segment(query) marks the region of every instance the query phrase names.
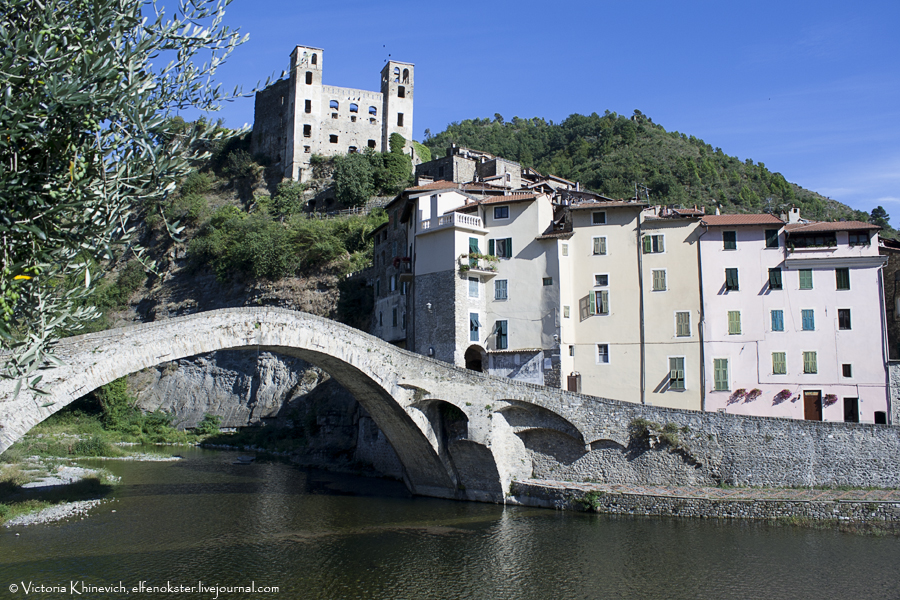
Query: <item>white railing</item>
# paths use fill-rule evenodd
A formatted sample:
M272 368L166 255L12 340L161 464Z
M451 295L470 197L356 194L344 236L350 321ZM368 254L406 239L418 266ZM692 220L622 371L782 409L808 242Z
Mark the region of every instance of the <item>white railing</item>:
M483 229L482 219L480 217L457 213L448 214L421 221L419 231L433 230L448 227L458 227L462 226Z

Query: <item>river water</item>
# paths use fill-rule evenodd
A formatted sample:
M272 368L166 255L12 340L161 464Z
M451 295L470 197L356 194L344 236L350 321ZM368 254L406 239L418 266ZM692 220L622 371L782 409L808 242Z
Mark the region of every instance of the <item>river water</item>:
M0 598L73 598L71 584L87 598L216 598L208 586L256 586L252 593L222 591L218 598L470 598L477 599L636 598L791 598L900 598L900 539L846 534L744 522L619 517L411 497L400 483L296 468L282 463L234 464L237 453L178 448L179 462L106 462L102 465L124 479L108 501L83 520L0 530ZM120 584L128 591L92 592L90 588ZM35 592L38 585L64 587L66 592ZM203 591L175 592L176 586L200 586ZM148 592L139 586L170 586L166 591ZM258 591L271 585L279 591Z

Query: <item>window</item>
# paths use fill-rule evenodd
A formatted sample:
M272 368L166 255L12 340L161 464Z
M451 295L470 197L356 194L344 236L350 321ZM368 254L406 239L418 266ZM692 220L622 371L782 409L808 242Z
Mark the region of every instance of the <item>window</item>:
M375 296L378 297L380 296L380 279L376 279L375 284Z
M470 340L475 342L479 341L479 332L480 324L477 313L470 313Z
M311 125L304 125L303 128L303 136L307 138L311 137Z
M509 206L498 206L494 208L494 219L500 220L509 218Z
M397 94L399 98L405 98L405 87L403 86L398 86L398 90Z
M832 247L836 246L836 239L834 231L825 233L816 233L791 235L787 242L790 248L823 247Z
M575 356L575 347L574 345L570 345L568 346L569 352L569 356Z
M500 350L508 348L508 335L507 320L496 321L496 349Z
M804 374L817 374L817 356L815 351L803 351Z
M351 103L349 106L349 112L354 113L358 113L358 105L354 103Z
M606 255L607 253L606 237L593 237L593 255Z
M404 114L402 113L398 113L397 118L397 125L398 127L402 127L404 123Z
M407 281L401 281L400 284L400 294L403 295L407 295L408 293L409 286L409 282Z
M404 69L403 72L403 82L405 83L409 83L409 76L410 74L409 69Z
M564 304L563 309L563 317L566 318L570 318L570 306Z
M685 311L675 313L676 327L676 337L691 337L690 316L690 312Z
M317 63L317 54L313 53L312 56L311 60L311 64L316 65Z
M714 359L714 391L725 391L729 390L728 359Z
M508 300L508 280L495 280L494 284L495 290L495 300Z
M305 75L305 81L307 85L311 85L313 82L313 76L312 72L307 71Z
M850 364L842 364L842 376L846 378L851 378L852 376L852 365Z
M609 278L608 274L594 274L595 281L594 286L608 286L609 282Z
M737 335L741 334L741 315L740 311L728 311L728 335Z
M736 239L736 231L722 231L723 241L723 250L737 250Z
M568 244L565 244L565 243L561 245L562 256L568 256Z
M335 100L331 100L329 103L329 108L332 110L339 110L339 102Z
M310 153L311 151L311 147L309 146L304 146L304 153Z
M608 344L597 344L597 364L605 364L609 363L609 348Z
M592 212L592 225L599 225L606 224L606 211L602 211L598 212Z
M488 243L488 254L496 256L499 258L512 258L511 238L505 238L503 239L491 239Z
M813 289L813 278L811 269L801 269L798 271L799 283L799 289L804 290L809 290Z
M771 310L770 314L771 316L771 331L784 331L784 327L783 310L777 309L775 310Z
M778 375L783 375L787 374L786 363L786 352L772 352L772 364L773 374Z
M780 268L771 268L768 270L769 276L769 288L772 290L780 290L783 288L782 279L782 273Z
M392 309L392 326L397 328L398 324L398 310L396 307Z
M375 149L376 147L376 141L372 139L368 140L367 146L372 149Z
M305 100L305 113L309 114L310 112L311 114L311 100L307 100L309 99Z
M652 270L652 291L666 291L666 270Z
M778 229L772 229L770 230L765 230L765 237L766 243L765 248L779 248Z
M859 419L858 398L844 398L844 421L847 422L858 423Z
M853 246L858 245L870 245L870 239L868 233L849 233L849 245Z
M739 291L739 287L738 268L726 268L725 273L726 277L726 281L725 286L726 291Z
M685 380L684 357L670 357L669 360L670 375L669 382L669 389L680 390L685 390Z
M838 309L838 322L840 330L851 330L851 316L850 309Z
M589 294L589 313L592 315L604 315L609 313L609 308L608 291L604 290L597 290Z
M392 244L392 252L391 256L393 257L397 257L399 253L398 250L398 243L399 242L395 241Z
M836 280L836 290L850 290L850 283L849 268L835 268Z
M814 309L801 309L802 325L802 330L807 331L811 331L815 329L814 318Z
M542 277L542 282L543 286L551 286L553 285L553 281L552 277L544 277L543 279Z
M468 280L468 296L471 298L479 298L479 279L470 277Z
M401 326L404 331L407 327L407 314L404 312L402 316Z
M665 251L664 246L664 235L647 235L643 237L643 253L662 253Z
M370 106L368 109L368 113L372 116L377 116L377 108L374 106Z
M330 143L337 144L338 142L338 136L336 135L330 135L329 138Z
M396 291L396 277L395 275L391 275L390 280L390 291L392 292Z

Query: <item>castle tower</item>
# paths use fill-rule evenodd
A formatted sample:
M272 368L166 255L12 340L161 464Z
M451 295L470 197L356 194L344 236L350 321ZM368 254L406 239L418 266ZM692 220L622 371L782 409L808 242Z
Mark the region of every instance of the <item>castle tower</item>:
M381 76L381 91L383 98L382 149L385 153L390 150L389 142L390 134L397 132L407 140L412 141L413 135L414 64L395 61L389 61L382 70Z
M323 106L323 74L324 52L321 48L297 46L290 57L293 106L290 108L293 115L292 158L287 164L289 170L284 175L303 182L310 175L302 170L309 167L309 158L312 154L321 152L322 146L320 121L325 110Z

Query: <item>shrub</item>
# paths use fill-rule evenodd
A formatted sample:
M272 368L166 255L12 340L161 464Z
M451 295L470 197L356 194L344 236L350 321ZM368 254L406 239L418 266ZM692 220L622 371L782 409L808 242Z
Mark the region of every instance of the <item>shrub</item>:
M183 196L194 194L203 194L212 186L212 178L207 174L194 170L184 180L181 185L180 192Z
M99 436L94 435L87 439L80 440L72 446L71 453L80 456L89 456L93 457L110 456L116 454L110 445L104 439Z
M198 424L195 429L196 433L203 435L211 435L219 433L222 420L221 416L206 413L203 418Z
M363 206L375 192L374 183L374 173L371 163L366 155L357 153L346 156L335 157L335 166L333 175L335 195L339 201L349 206Z
M285 181L278 185L276 193L272 199L271 203L273 215L279 218L283 221L285 217L289 217L294 214L302 211L304 203L303 194L307 188L306 184L290 181Z
M224 163L224 171L230 178L246 178L255 177L257 170L257 166L249 152L242 149L237 149L228 154Z

